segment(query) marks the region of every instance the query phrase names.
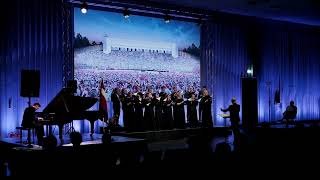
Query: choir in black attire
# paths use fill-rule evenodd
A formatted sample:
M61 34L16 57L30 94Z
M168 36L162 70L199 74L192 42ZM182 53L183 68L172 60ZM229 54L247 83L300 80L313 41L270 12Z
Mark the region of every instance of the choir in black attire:
M174 88L171 94L166 93L163 89L159 94L156 93L152 94L152 90L148 89L146 93L138 92L134 94L123 89L120 96L120 89L115 88L111 96L111 100L113 103L114 117L120 117L120 108L122 105L123 113L123 122L125 130L130 131L149 131L169 129L182 129L186 127L186 117L189 127L198 127L200 119L202 127L213 127L211 109L212 99L205 88L201 90L203 94L197 96L201 99L196 98L196 95L193 89L191 88L182 96L181 92ZM199 107L199 117L198 114L197 107ZM187 112L185 112L185 104L186 108Z

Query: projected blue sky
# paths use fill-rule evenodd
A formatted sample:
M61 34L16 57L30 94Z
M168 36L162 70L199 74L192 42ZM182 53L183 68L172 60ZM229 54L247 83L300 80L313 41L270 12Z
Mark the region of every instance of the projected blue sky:
M200 29L198 25L194 23L178 21L172 21L169 23L165 23L163 19L139 16L132 15L127 19L124 18L122 14L118 13L107 12L101 11L91 10L86 14L82 14L78 8L75 8L74 13L74 30L75 34L79 33L83 36L86 36L90 41L103 42L103 38L106 34L111 37L148 41L173 42L177 44L179 49L189 47L192 43L199 47L200 41L199 33Z

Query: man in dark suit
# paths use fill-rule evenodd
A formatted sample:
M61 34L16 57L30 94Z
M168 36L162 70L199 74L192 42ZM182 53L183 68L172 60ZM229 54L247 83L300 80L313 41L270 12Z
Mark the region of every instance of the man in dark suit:
M208 89L207 88L206 86L203 86L202 89L199 90L198 99L201 100L203 96L203 92ZM198 107L199 114L198 112L199 116L199 119L202 119L202 110L203 106L202 108L202 103L199 103L199 109Z
M297 108L294 104L294 101L290 101L290 105L288 106L287 106L286 110L283 114L283 116L282 121L283 119L286 123L286 127L288 127L288 124L294 122L295 117L296 119L297 112Z
M221 111L226 112L230 111L229 112L230 114L231 128L233 132L234 138L234 144L238 144L239 142L240 128L239 126L240 118L239 114L240 110L240 105L238 104L237 103L235 98L232 98L231 102L233 103L226 109L222 109L221 107Z
M115 125L118 125L118 122L120 114L120 99L119 94L120 96L120 90L119 88L115 88L112 93L111 96L111 100L113 104L113 118L116 122L115 121Z
M37 110L42 106L38 103L34 103L33 106L27 107L24 112L23 117L23 118L21 126L25 128L35 128L37 135L38 143L41 144L43 139L44 132L43 127L42 125L38 123L38 121L36 117L36 110Z
M39 109L42 106L38 103L34 103L34 105L32 106L27 107L24 112L23 117L22 123L21 126L27 128L33 128L35 125L36 124L35 111Z

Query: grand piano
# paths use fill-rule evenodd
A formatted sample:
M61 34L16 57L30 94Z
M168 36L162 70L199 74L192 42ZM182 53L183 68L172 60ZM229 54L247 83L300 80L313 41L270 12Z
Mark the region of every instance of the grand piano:
M63 129L64 125L68 123L72 123L73 120L86 120L90 121L90 126L91 136L94 132L94 125L95 121L101 117L99 111L86 111L90 108L99 100L95 98L87 97L74 96L73 89L69 88L63 88L50 102L43 110L42 112L37 113L40 118L44 120L40 121L41 124L50 126L53 125L58 125L59 129L59 138L62 139ZM50 132L51 134L51 129Z

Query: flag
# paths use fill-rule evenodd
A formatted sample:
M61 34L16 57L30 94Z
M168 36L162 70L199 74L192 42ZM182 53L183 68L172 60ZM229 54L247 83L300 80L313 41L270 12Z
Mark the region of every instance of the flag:
M108 110L107 101L107 97L104 85L103 80L101 80L100 84L99 95L100 93L99 98L100 96L99 105L99 111L104 118L107 119L108 117Z

